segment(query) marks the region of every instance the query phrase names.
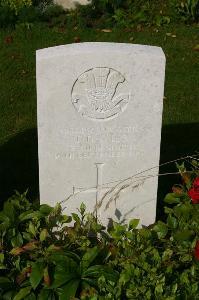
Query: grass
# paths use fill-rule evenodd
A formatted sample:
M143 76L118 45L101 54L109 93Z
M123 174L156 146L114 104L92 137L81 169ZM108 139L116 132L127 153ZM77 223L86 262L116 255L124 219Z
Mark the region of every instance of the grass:
M199 118L199 52L192 49L199 43L199 27L195 26L179 25L172 24L159 28L138 28L134 30L124 30L116 28L107 33L98 29L48 27L47 25L38 23L29 29L21 25L16 30L6 29L0 29L0 80L1 84L0 101L0 152L1 156L0 163L0 180L5 188L0 193L1 197L7 196L11 189L17 188L22 190L30 185L34 186L37 195L38 190L37 167L36 128L36 105L35 51L38 49L63 44L72 43L76 40L83 42L91 41L133 43L159 46L163 48L167 60L164 105L162 147L161 153L162 160L168 159L164 156L169 150L169 157L174 158L179 155L199 148L198 130ZM165 139L168 135L170 131L171 141ZM31 137L35 144L28 142ZM28 147L27 154L24 147ZM35 149L34 156L31 150Z

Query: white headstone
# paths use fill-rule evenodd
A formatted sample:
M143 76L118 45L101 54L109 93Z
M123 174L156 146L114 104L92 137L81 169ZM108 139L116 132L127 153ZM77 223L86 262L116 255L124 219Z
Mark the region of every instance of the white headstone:
M84 201L89 211L95 211L102 222L106 224L109 217L117 221L125 222L132 218L140 218L142 224L147 225L154 222L156 213L157 181L160 147L165 66L165 57L161 48L157 47L115 43L81 43L48 48L37 51L37 84L38 118L39 160L40 192L40 201L54 206L56 202L66 200L63 204L66 209L66 213L74 212Z
M74 9L76 6L76 4L86 5L92 2L90 1L92 0L54 0L54 3L58 5L61 5L63 8L68 9Z

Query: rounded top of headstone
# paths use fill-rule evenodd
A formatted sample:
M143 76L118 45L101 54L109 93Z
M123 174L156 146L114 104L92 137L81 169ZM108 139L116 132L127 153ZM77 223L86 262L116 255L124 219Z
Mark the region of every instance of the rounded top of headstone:
M82 54L83 52L87 52L87 53L96 51L105 52L123 52L127 55L133 54L134 55L150 55L166 59L163 51L161 47L144 45L125 43L117 43L95 42L86 42L84 43L79 43L63 45L52 47L41 49L36 51L37 59L38 60L42 59L46 59L58 56L64 56L70 54Z

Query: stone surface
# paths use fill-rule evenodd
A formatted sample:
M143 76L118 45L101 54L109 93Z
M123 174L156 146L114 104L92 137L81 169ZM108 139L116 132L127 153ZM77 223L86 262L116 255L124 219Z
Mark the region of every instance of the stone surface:
M74 9L76 5L77 4L86 5L90 3L92 1L86 0L54 0L54 3L62 6L63 8L68 9Z
M57 201L62 201L67 213L74 212L84 201L89 211L95 211L102 222L106 223L109 218L125 222L132 218L140 218L143 225L151 224L155 219L156 209L157 179L159 159L161 132L164 81L165 65L165 57L161 48L148 46L113 43L83 43L60 46L44 49L37 51L37 83L38 117L39 158L40 182L40 201L54 206Z

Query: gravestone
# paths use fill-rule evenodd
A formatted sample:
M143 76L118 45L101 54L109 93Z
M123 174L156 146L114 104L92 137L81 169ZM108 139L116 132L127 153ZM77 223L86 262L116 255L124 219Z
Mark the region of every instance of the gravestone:
M156 203L161 132L165 64L165 57L161 48L157 47L116 43L81 43L48 48L37 51L37 84L38 118L39 165L40 187L40 199L42 203L53 205L61 201L68 214L75 211L83 201L86 204L88 211L95 212L100 220L105 224L111 218L117 221L126 222L130 219L135 218L141 219L141 224L147 225L154 222L156 213Z
M54 0L54 4L60 5L65 9L73 9L75 8L77 4L84 5L86 5L92 2L89 0Z

